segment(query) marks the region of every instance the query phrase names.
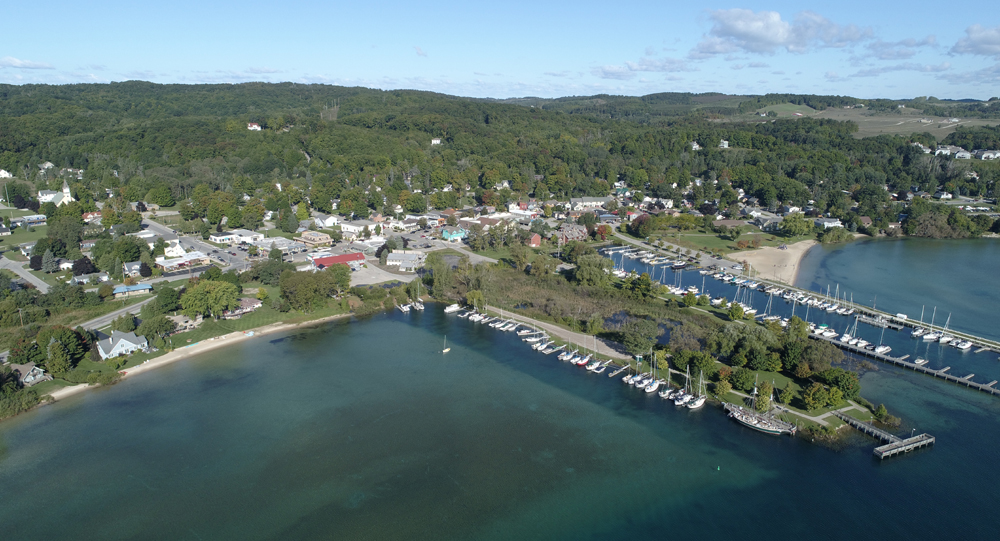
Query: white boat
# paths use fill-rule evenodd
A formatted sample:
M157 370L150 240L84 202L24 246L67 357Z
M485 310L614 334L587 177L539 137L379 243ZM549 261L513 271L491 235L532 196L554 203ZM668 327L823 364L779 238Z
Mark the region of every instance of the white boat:
M972 341L962 340L958 340L951 345L961 350L965 350L970 349L973 345Z
M397 305L397 309L402 312L404 313L408 313L410 311L410 307L409 303L404 305Z
M575 364L578 366L582 366L586 365L591 362L591 358L592 356L593 355L589 354L588 355L579 357L577 361L576 359ZM599 362L599 360L593 362Z
M647 393L652 393L656 392L659 388L662 382L658 379L655 379L647 385L646 384L645 391Z
M448 347L447 348L446 336L444 338L444 344L443 348L442 353L447 353L452 349Z
M461 310L461 306L458 304L452 304L450 305L444 309L444 313L448 314L457 312Z
M703 372L700 372L698 388L695 395L686 405L690 409L696 409L703 406L707 399L704 383Z
M587 371L591 371L591 372L595 371L602 365L601 361L597 360L596 360L592 362L586 367Z
M883 355L888 353L891 351L891 347L883 344L884 345L877 346L874 351L878 354L882 354Z

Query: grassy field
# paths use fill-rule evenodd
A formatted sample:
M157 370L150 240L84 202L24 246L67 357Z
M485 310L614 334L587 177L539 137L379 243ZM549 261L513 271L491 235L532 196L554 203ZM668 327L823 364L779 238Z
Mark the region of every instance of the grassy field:
M962 119L958 122L950 122L948 117L940 117L925 115L918 109L909 108L887 113L875 113L865 109L853 109L831 108L821 111L814 110L809 107L786 103L761 108L758 112L775 111L779 118L824 118L841 121L851 121L856 123L860 129L854 134L856 138L876 136L881 134L898 135L907 135L927 132L940 140L956 130L957 126L995 126L1000 124L999 120ZM792 116L795 112L802 113L802 117ZM763 119L759 117L748 117L746 120Z
M30 242L35 242L40 239L47 236L47 224L40 226L33 226L33 230L29 232L24 228L15 228L10 236L0 237L0 241L7 250L12 250L22 244Z

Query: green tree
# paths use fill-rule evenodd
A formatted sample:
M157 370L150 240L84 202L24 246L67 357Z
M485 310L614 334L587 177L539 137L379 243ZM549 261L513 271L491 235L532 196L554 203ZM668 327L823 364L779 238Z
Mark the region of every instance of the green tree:
M185 292L181 297L180 301L184 314L192 318L198 315L213 316L217 319L224 311L239 306L238 288L232 284L222 281L200 281L195 287Z
M804 391L802 398L808 410L814 410L823 407L828 403L829 395L824 386L817 382L814 383Z
M136 328L136 322L135 317L131 314L126 313L113 320L111 327L114 330L122 332L133 332Z
M65 347L59 341L55 341L50 343L47 349L48 354L45 366L48 371L54 374L62 374L71 370L72 366L69 355Z
M785 216L780 224L779 229L784 236L791 237L805 235L813 230L813 225L802 213L794 213Z
M750 370L740 367L735 370L730 378L730 380L734 388L743 391L748 392L752 390L754 386L754 373Z
M654 345L657 337L664 332L654 320L642 318L629 318L622 326L620 332L622 338L622 342L628 353L634 356L647 353Z
M740 304L733 302L729 308L728 315L731 320L734 321L742 320L744 316L744 309Z
M721 380L715 384L715 391L718 396L723 396L729 393L732 389L732 385L729 381L725 380Z
M149 339L155 336L163 336L173 331L177 327L174 322L163 315L158 315L143 321L136 330L136 335L145 336Z
M756 411L763 413L769 411L771 407L771 396L773 391L773 387L771 383L764 381L758 387L756 401Z

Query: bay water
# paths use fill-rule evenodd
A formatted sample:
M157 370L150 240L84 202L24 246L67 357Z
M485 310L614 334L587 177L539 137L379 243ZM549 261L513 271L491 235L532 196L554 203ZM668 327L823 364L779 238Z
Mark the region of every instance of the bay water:
M872 457L873 439L853 435L843 449L832 450L801 439L764 435L732 422L715 406L691 412L613 380L534 352L515 336L444 313L430 304L424 313L386 313L362 320L343 320L285 334L264 336L170 365L107 388L90 391L0 423L0 527L4 539L656 539L671 537L769 539L791 536L813 539L878 538L984 538L995 535L994 509L1000 502L996 423L1000 400L926 377L886 367L866 374L862 383L870 400L890 402L907 425L936 435L939 442L932 448L882 462ZM445 334L452 351L441 353Z

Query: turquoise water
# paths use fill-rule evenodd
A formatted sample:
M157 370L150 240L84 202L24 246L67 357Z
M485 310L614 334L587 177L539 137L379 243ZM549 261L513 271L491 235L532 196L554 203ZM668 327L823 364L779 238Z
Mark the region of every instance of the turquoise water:
M425 313L387 313L362 321L332 323L290 334L260 337L51 405L0 424L0 527L5 539L654 539L681 537L706 539L843 538L987 538L996 527L991 517L1000 500L996 426L1000 400L925 377L888 368L866 374L863 383L870 398L889 403L911 425L938 436L936 447L882 463L872 458L873 441L858 435L838 452L797 439L764 435L736 425L712 406L693 412L531 350L514 336L443 313L430 305ZM452 352L440 354L445 333Z
M904 313L916 321L924 308L924 320L929 322L936 305L935 325L943 325L951 313L950 327L1000 341L1000 328L997 324L997 316L1000 305L1000 241L993 239L953 240L913 239L877 239L832 246L819 245L811 249L803 259L795 286L825 292L828 285L832 293L839 285L842 293L853 294L855 302L893 313Z

